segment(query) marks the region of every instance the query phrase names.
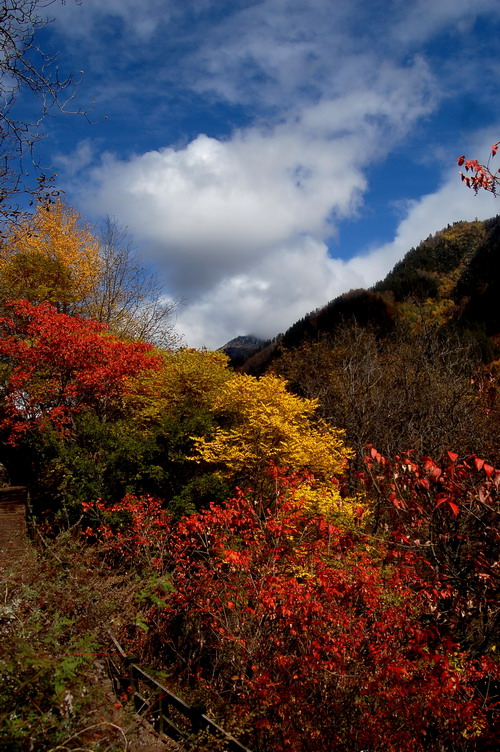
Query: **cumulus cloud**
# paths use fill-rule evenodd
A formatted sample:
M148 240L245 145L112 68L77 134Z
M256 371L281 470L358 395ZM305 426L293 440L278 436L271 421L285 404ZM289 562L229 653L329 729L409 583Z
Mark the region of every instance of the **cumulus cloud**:
M327 244L305 236L289 246L273 249L246 272L226 277L197 299L180 308L178 315L178 328L188 343L197 346L218 347L239 333L251 333L266 339L286 330L296 320L347 289L363 286L364 275L350 269L344 262L329 257Z
M335 233L336 221L356 211L366 184L364 170L376 158L381 159L393 143L429 108L432 97L426 67L418 60L409 67L404 69L383 66L373 87L333 99L327 99L292 115L284 123L268 128L253 127L235 132L231 138L220 140L201 135L182 148L168 147L124 160L108 155L94 168L85 199L87 210L96 213L105 211L128 225L133 234L145 240L156 260L167 269L171 284L182 298L202 293L228 274L245 273L277 248L293 245L297 239L306 236L321 242Z
M287 329L296 319L350 289L370 286L385 276L410 248L449 223L492 216L496 210L495 199L489 193L475 196L460 183L457 169L449 170L437 191L407 203L393 240L347 260L332 258L324 237L326 220L334 207L339 213L352 211L356 196L365 183L360 170L354 170L342 193L337 170L340 152L350 165L357 148L348 151L344 142L330 144L335 155L328 174L309 175L310 187L300 185L302 179L287 166L295 164L292 156L301 152L303 169L315 170L316 162L286 140L259 144L247 135L236 144L215 142L205 137L181 151L138 158L138 163L118 163L113 160L96 174L102 182L95 199L128 224L136 236L150 239L157 255L169 269L174 294L186 299L178 314L178 328L190 346L218 347L238 333L251 333L267 338ZM472 150L491 140L492 132L478 134ZM317 124L316 113L308 113L307 120ZM318 155L326 145L317 143Z
M182 148L169 147L123 160L108 154L95 168L84 200L88 211L108 213L126 225L165 273L171 295L186 301L178 314L178 327L190 345L218 347L239 332L268 337L286 329L298 318L349 289L370 286L383 277L410 247L449 222L495 213L490 195L475 198L461 186L456 169L445 179L437 192L408 204L393 241L346 261L331 257L327 243L341 218L351 216L360 206L367 183L365 171L375 158L381 159L393 145L432 104L432 79L427 80L427 67L418 60L408 69L381 65L375 86L334 99L324 99L272 128L253 127L235 132L231 139L220 140L201 135ZM478 141L490 136L482 133Z
M182 150L168 148L143 155L126 163L110 159L93 172L97 187L88 198L89 209L107 208L108 213L126 221L132 232L148 240L159 262L164 262L171 274L173 282L183 295L208 286L223 273L252 265L275 245L305 233L320 238L332 232L327 220L333 207L339 213L350 213L365 182L358 167L356 139L346 136L329 145L323 140L308 141L299 133L281 131L267 135L254 131L240 135L225 143L201 135Z

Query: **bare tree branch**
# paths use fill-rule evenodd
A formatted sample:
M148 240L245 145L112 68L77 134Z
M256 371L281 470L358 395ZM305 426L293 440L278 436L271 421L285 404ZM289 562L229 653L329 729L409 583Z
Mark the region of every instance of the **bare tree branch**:
M71 75L61 77L57 65L56 57L42 50L36 42L37 34L52 21L46 14L47 10L57 0L1 0L0 7L0 224L4 226L17 220L22 212L18 206L26 195L34 200L49 200L54 192L53 185L54 176L45 174L37 163L36 146L43 137L42 125L46 117L56 112L87 115L86 111L70 107L75 95L76 79ZM32 118L26 117L20 112L19 99L27 96L36 103L35 112Z
M153 271L149 271L138 262L126 229L107 217L100 236L100 266L99 282L93 291L82 304L81 309L85 315L109 325L110 329L120 336L128 339L148 341L162 347L171 348L177 343L177 336L175 332L175 311L180 303L167 299L163 294L162 285Z

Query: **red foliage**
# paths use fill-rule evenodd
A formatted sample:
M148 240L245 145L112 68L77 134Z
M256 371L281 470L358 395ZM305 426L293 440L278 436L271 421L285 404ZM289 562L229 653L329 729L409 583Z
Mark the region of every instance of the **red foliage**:
M371 447L366 460L365 488L377 498L377 526L390 530L395 543L419 554L432 569L442 596L442 608L446 613L447 627L461 643L480 655L496 642L500 620L499 562L500 556L499 500L500 472L481 458L471 456L461 460L457 454L449 450L439 463L429 457L415 458L409 453L390 459L383 457Z
M319 516L308 515L296 490L299 479L275 472L276 498L261 504L240 491L233 500L171 524L161 564L169 571L174 591L167 601L152 607L147 618L149 629L135 645L154 658L169 662L179 676L230 705L240 727L248 729L247 739L252 748L296 752L314 749L337 750L464 750L493 747L489 698L483 688L499 671L489 659L471 660L440 626L440 585L432 570L415 553L340 529Z
M171 517L162 507L161 501L150 496L137 497L128 493L121 501L109 504L100 499L81 505L90 525L83 532L87 538L99 541L102 551L117 564L124 564L128 567L132 562L137 567L144 561L156 570L163 570L165 563L165 552L171 525Z
M64 430L69 426L73 415L84 408L91 407L104 417L120 406L120 399L127 387L128 379L142 370L159 367L159 362L151 353L151 346L143 343L125 343L108 334L106 325L61 313L48 304L33 304L25 300L10 303L12 315L0 318L0 356L7 371L4 388L5 412L0 427L9 430L11 443L31 425L42 425L48 422L58 430Z
M462 172L460 172L461 179L468 187L473 189L477 193L481 188L496 195L500 179L500 169L495 173L490 170L490 159L496 155L500 142L491 145L491 154L486 165L480 163L476 160L467 160L464 154L457 159L459 166L465 166L465 171L471 175L466 175Z

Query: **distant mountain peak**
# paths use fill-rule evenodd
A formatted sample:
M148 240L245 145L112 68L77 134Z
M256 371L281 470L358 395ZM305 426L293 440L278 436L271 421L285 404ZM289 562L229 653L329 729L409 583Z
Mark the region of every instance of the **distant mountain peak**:
M230 359L231 365L235 366L242 363L261 348L265 341L254 335L241 335L234 338L218 349L226 354L227 354Z

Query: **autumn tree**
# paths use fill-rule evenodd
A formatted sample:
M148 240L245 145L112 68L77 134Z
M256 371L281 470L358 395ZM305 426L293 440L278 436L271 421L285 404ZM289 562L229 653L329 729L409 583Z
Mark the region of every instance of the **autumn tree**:
M48 304L34 305L26 300L10 304L11 314L0 319L0 356L2 360L4 412L2 428L9 430L11 440L31 426L49 423L57 429L63 431L70 427L74 416L83 409L91 407L105 421L121 410L128 380L139 371L159 368L159 360L154 354L150 345L143 343L125 343L108 334L105 325L61 313Z
M179 495L189 507L200 508L200 500L210 500L206 489L211 488L219 498L223 488L228 492L237 484L257 490L269 483L268 469L271 464L288 467L292 470L306 469L316 474L317 493L306 491L311 508L335 509L340 503L339 489L331 479L341 474L350 453L343 443L343 432L330 427L316 415L317 403L313 400L302 399L288 392L284 380L271 375L258 379L229 371L227 357L219 352L181 350L162 353L162 369L139 374L127 399L129 418L149 431L155 431L167 454L184 476L185 485Z
M125 400L129 426L135 426L149 441L154 440L156 447L147 469L156 468L158 483L155 490L149 485L150 493L160 494L169 508L177 514L182 514L202 508L212 501L226 498L231 489L225 479L215 475L211 466L204 463L193 464L194 437L211 435L217 426L212 406L222 387L232 376L225 353L204 350L180 349L176 350L160 350L161 366L158 370L140 373L132 380L130 393Z
M164 504L179 514L202 507L212 500L226 498L228 491L225 481L215 477L210 467L196 465L189 458L193 452L193 436L208 435L216 427L210 405L220 387L231 375L224 354L190 350L170 351L156 350L144 343L123 341L112 335L104 324L59 312L47 305L36 305L24 301L10 304L8 314L1 321L0 354L2 385L0 416L3 440L2 459L17 482L30 485L35 510L64 508L70 517L81 502L102 497L109 501L121 499L124 494L153 494L162 498Z
M221 474L231 478L238 483L255 483L261 481L270 462L282 467L287 466L295 470L308 469L320 478L328 479L342 472L348 452L343 441L343 432L328 425L316 415L318 404L315 400L299 398L290 393L284 380L272 375L263 376L259 379L246 375L236 374L223 385L213 404L213 410L219 425L212 436L196 438L194 459L214 465Z
M2 300L24 298L34 303L48 302L65 312L78 312L83 301L93 292L98 283L101 267L98 242L91 230L76 211L58 201L51 205L39 204L34 216L26 219L19 225L14 225L2 246L0 257L0 291Z
M176 304L162 297L162 288L155 274L145 269L137 260L125 230L108 220L101 234L95 232L76 211L58 200L52 204L39 204L36 213L22 222L11 226L0 252L0 300L24 298L36 303L48 302L64 312L82 315L105 324L117 335L127 340L148 341L166 347L172 346L176 341L173 316Z
M174 329L174 314L177 304L165 296L157 275L139 263L126 230L108 217L100 233L96 235L99 248L99 273L96 282L82 301L81 311L84 315L107 324L111 330L126 339L152 342L164 347L170 347L177 341Z
M157 354L161 359L161 368L154 371L141 372L134 378L131 396L127 401L127 410L132 419L146 428L150 428L167 417L177 420L181 420L194 412L206 410L213 413L214 405L227 381L234 377L228 366L228 357L220 351L187 349L161 351Z
M37 513L42 509L62 510L68 522L76 505L86 499L102 496L119 498L130 489L144 492L160 490L163 471L157 458L165 453L156 446L155 434L144 430L128 416L127 395L139 373L154 371L161 367L161 360L150 344L134 342L127 343L112 335L104 324L59 312L48 304L35 305L26 301L17 301L8 305L8 313L0 319L0 374L1 378L0 431L2 458L16 482L29 485L33 507Z

